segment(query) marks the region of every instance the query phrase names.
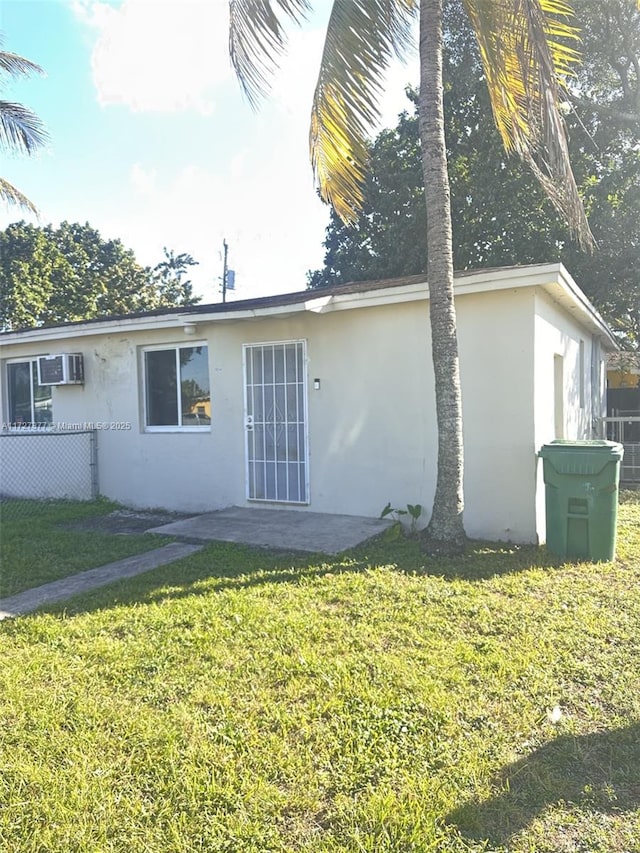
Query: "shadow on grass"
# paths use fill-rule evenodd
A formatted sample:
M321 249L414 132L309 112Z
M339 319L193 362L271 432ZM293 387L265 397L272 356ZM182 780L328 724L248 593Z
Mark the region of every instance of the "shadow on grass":
M555 566L561 564L542 549L532 546L523 547L490 543L471 543L466 554L454 559L434 559L425 557L417 540L408 539L392 542L376 539L342 555L337 556L268 550L233 543L215 542L209 544L199 553L135 577L46 608L46 612L72 614L131 604L143 604L223 591L229 589L242 589L282 583L304 583L328 575L363 572L368 569L382 566L389 567L401 574L474 582L505 574Z
M438 577L450 580L487 580L493 577L523 572L538 568L547 569L563 565L567 561L556 557L548 552L546 548L534 545L517 545L512 543L469 540L464 554L453 557L429 557L422 551L419 540L408 538L393 542L385 542L383 538L375 543L375 550L370 548L368 552L368 559L378 565L395 565L400 572Z
M620 813L636 809L640 804L640 722L623 728L580 736L562 735L527 756L504 768L495 780L495 786L502 792L487 800L464 804L445 818L446 822L457 827L463 836L477 841L481 840L492 846L506 844L514 836L528 826L545 807L558 803L590 812Z
M147 604L170 599L175 600L233 589L244 589L274 584L301 583L324 575L361 571L367 568L367 564L352 558L336 558L321 554L313 555L288 552L275 552L233 543L215 542L209 544L201 551L189 557L166 565L129 579L96 589L91 592L42 609L40 612L75 614L84 613L120 606Z

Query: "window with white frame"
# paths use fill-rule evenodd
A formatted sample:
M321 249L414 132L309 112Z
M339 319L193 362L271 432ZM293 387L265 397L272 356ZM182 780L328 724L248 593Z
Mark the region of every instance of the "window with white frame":
M7 362L6 367L8 416L7 420L10 428L37 427L52 425L52 391L51 386L38 384L37 359L27 359Z
M143 351L145 399L145 428L150 431L171 429L202 430L211 429L211 406L208 358L208 347L203 344L184 346L162 346L147 348Z

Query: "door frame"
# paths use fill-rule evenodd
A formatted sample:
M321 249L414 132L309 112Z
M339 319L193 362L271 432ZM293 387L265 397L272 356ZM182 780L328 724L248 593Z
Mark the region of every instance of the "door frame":
M245 469L245 499L252 502L263 503L286 504L296 506L305 506L310 504L309 445L308 381L308 353L307 338L257 341L242 344L243 392L243 420ZM296 501L273 498L264 498L250 497L249 450L249 438L247 402L247 353L254 348L274 346L285 346L289 344L302 345L302 369L303 373L302 384L303 407L304 467L304 500ZM265 387L263 379L262 387Z

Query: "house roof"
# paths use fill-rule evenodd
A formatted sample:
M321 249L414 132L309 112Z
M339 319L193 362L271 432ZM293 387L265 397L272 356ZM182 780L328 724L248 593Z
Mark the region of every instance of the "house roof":
M33 328L0 333L0 345L33 341L43 341L123 331L134 331L231 320L252 319L303 312L324 313L352 308L428 299L428 286L426 276L421 274L390 279L346 283L342 285L229 302L177 307ZM557 302L601 339L607 349L616 350L618 346L611 330L562 265L556 263L524 266L514 266L455 272L455 295L537 286L541 287Z

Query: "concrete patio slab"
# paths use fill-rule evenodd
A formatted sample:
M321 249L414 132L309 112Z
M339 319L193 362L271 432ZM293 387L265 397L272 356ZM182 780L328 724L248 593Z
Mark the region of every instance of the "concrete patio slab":
M262 547L323 553L334 555L353 547L381 533L392 524L386 519L376 519L354 516L337 515L291 510L274 510L259 508L232 507L152 528L148 532L170 535L198 541L210 541L214 540L248 544Z
M0 600L0 620L17 616L32 612L42 606L64 600L74 595L124 579L130 578L190 555L202 549L203 546L185 543L175 542L159 548L136 555L42 585Z

